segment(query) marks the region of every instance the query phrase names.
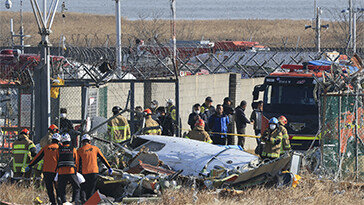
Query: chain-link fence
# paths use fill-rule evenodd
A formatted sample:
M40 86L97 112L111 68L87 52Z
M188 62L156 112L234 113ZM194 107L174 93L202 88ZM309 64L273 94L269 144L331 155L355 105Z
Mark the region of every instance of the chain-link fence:
M33 120L31 117L33 112L32 105L32 101L33 99L31 89L30 87L23 86L12 84L0 84L0 144L0 163L8 162L13 141L15 140L18 133L21 129L25 128L30 129L33 125Z
M322 160L323 170L326 175L335 179L346 180L358 180L363 181L364 173L364 136L363 105L364 99L362 95L358 96L351 94L328 94L321 97L322 106L321 113Z

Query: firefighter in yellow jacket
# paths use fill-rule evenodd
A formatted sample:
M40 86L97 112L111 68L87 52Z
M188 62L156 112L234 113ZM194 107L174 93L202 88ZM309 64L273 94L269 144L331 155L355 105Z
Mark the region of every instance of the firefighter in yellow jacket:
M130 138L130 133L131 135L130 128L130 127L126 118L120 115L118 116L110 121L109 121L107 126L108 128L108 133L111 141L116 142L114 143L119 143L125 140ZM122 109L118 106L116 106L112 108L112 111L114 116L118 114Z
M43 148L48 145L51 144L52 144L52 138L53 134L58 133L59 133L59 131L58 127L54 124L53 124L48 128L48 132L47 135L43 137L40 141L40 146Z
M29 172L28 171L25 175L25 169L28 165L32 156L33 158L36 154L36 149L34 144L29 138L29 132L27 129L23 129L20 133L17 140L13 143L12 154L13 152L13 166L14 178L19 178L24 177L29 178L31 173Z
M205 124L204 120L200 119L195 123L195 127L187 134L187 138L191 139L205 142L210 143L212 143L212 141L209 135L205 130Z
M281 115L278 119L280 127L282 131L283 136L282 137L281 155L290 150L291 150L291 147L288 133L286 128L285 127L285 126L287 123L288 122L285 116Z
M279 126L279 122L277 118L273 117L269 122L269 126L265 131L262 136L261 140L265 143L263 149L261 157L264 159L268 158L269 159L273 159L278 158L280 157L280 153L282 142L283 135L281 127Z
M152 119L152 111L150 109L146 109L144 110L145 118L145 124L144 128L156 127L159 126L158 122ZM145 132L145 134L150 135L161 135L162 133L161 129L160 128L156 128L154 129L147 129Z

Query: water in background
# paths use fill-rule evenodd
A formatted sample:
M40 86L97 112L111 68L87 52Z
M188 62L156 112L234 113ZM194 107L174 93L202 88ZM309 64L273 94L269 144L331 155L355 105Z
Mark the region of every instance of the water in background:
M177 18L180 19L312 19L314 10L314 0L177 0ZM122 0L122 16L132 20L149 17L170 18L170 0ZM115 14L115 0L60 0L60 3L65 2L69 12L74 12L98 14ZM323 12L323 19L329 19L331 16L326 9L340 11L348 7L348 0L317 0L319 6L325 9ZM12 0L13 4L12 11L19 11L19 0ZM26 0L22 0L26 11L31 11L30 2ZM1 1L0 11L6 11L3 1ZM354 3L363 5L362 0L353 0ZM41 8L43 0L38 0ZM49 5L52 0L48 0ZM60 12L60 5L58 9Z

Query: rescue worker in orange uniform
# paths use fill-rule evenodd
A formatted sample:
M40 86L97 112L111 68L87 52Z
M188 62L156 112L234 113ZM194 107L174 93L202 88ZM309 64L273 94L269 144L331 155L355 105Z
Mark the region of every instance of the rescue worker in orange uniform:
M72 185L73 193L73 199L75 204L81 204L80 199L80 184L78 180L77 174L78 160L78 155L76 149L71 146L71 138L69 133L63 134L61 139L62 145L59 146L57 169L58 177L58 189L60 197L62 203L66 203L66 186L69 181Z
M40 160L44 159L43 170L44 180L50 202L53 205L57 204L56 202L56 198L54 192L55 188L56 190L57 196L59 195L56 188L56 183L55 185L54 179L56 175L57 162L58 162L59 143L61 139L61 137L58 133L54 133L56 134L53 134L51 144L47 145L41 149L41 150L30 163L28 167L27 166L26 171L30 169L33 166L37 164Z
M23 177L28 178L31 176L31 172L26 172L25 170L31 160L31 156L32 157L36 156L36 148L34 144L29 138L29 132L27 129L23 129L20 133L17 140L13 143L12 151L13 157L13 165L14 179L19 179Z
M152 111L150 109L146 109L144 110L145 118L145 123L144 128L156 127L159 126L158 122L152 119L151 114L152 116ZM144 133L148 135L161 135L162 133L161 129L159 128L156 128L152 129L146 129Z
M205 124L204 120L200 119L198 120L197 120L193 129L187 134L187 138L191 139L205 142L210 143L212 143L212 141L209 135L205 130Z
M121 143L121 142L130 138L131 130L130 132L130 127L126 118L120 115L118 116L110 121L109 121L107 126L108 128L108 133L110 137L110 141L112 141L115 143ZM117 115L122 109L118 106L116 106L112 108L113 115Z
M108 168L109 175L111 175L113 171L110 165L98 147L91 145L91 138L88 134L84 134L81 139L81 143L82 147L77 150L79 158L79 172L83 175L85 179L85 183L81 184L81 199L82 203L86 202L95 192L97 180L97 176L99 172L99 166L98 168L97 158L99 158L104 165Z
M285 129L285 125L289 122L288 121L285 116L284 117L283 115L278 118L280 128L281 128L283 136L282 137L281 155L290 150L291 150L291 147L288 133L286 127Z
M59 131L58 127L54 124L52 124L48 129L48 133L41 139L39 145L40 143L41 148L43 148L48 145L52 144L52 140L53 134L58 133L59 133ZM34 166L34 176L36 179L40 179L42 178L41 173L42 175L42 169L44 161L42 160L40 160L37 165Z

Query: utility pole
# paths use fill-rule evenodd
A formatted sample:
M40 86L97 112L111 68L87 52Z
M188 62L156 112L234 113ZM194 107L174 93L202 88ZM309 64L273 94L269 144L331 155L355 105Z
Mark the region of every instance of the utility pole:
M356 39L357 35L356 34L356 25L357 27L356 16L357 12L353 12L352 15L352 19L353 17L352 22L353 20L352 29L352 42L353 54L357 53L356 52Z
M13 19L10 19L10 30L11 38L12 48L20 48L21 53L23 54L24 52L24 47L28 47L31 45L24 45L24 38L26 37L30 37L30 35L24 35L23 18L23 0L20 0L20 11L19 9L20 17L20 21L19 34L15 34L14 29ZM17 45L15 45L14 41L14 37L19 37L19 44ZM11 2L10 0L9 2Z
M352 48L353 44L353 9L352 0L349 0L349 12L348 10L349 14L349 48Z
M317 7L316 18L316 25L315 29L316 33L316 48L317 52L321 52L321 18L320 20L321 12L321 8L319 7Z
M117 71L120 71L121 69L121 60L122 56L121 47L121 0L115 0L116 6L116 42L116 61Z
M312 22L312 25L305 25L305 29L311 28L315 30L316 38L315 42L316 50L317 52L321 52L321 29L323 28L327 29L329 28L329 24L323 25L321 25L321 17L322 9L319 7L317 7L316 10L315 15L316 13L315 20L315 24L314 26Z
M20 32L19 30L20 37L19 35L21 50L22 55L24 52L24 38L23 33L24 35L23 20L23 8L22 10L23 4L23 0L20 0Z
M58 4L59 0L52 1L49 11L49 16L47 17L44 15L47 14L45 6L46 6L46 0L43 1L44 10L43 15L39 7L37 0L30 0L33 11L39 31L39 33L41 36L41 41L39 47L41 51L40 62L39 66L34 70L35 88L35 141L38 142L42 136L45 136L49 127L51 123L50 83L50 50L49 48L51 45L49 41L49 36L51 33L51 29Z
M176 62L177 55L176 40L176 21L176 0L171 0L172 18L172 32L173 50L173 56L172 54L173 60L173 65L175 72L176 78L178 78L178 74Z
M179 74L177 66L177 56L176 37L176 0L170 0L171 4L171 10L172 16L171 27L172 39L173 43L172 60L173 67L175 74L176 81L175 82L175 92L176 112L176 117L177 131L176 135L177 137L181 137L181 129L180 111L179 113L180 109L179 103L180 104L179 100L180 96L179 95Z

